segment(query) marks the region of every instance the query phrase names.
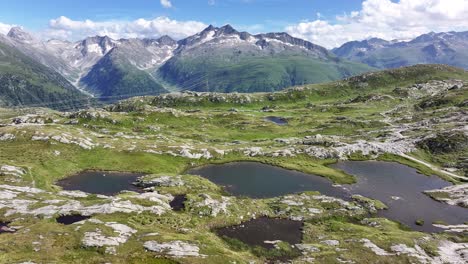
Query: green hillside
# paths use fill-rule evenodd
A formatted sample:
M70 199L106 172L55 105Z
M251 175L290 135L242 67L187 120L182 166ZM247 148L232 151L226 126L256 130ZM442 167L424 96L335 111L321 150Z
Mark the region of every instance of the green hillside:
M97 95L102 101L114 101L140 95L154 95L167 92L150 74L143 70L138 69L136 66L132 65L119 49L116 48L103 57L90 71L85 77L81 79L81 83L86 86L88 90Z
M0 106L42 106L57 109L70 109L82 107L88 103L88 98L74 87L64 78L59 74L37 62L29 58L14 48L0 42Z
M160 68L158 74L166 81L177 86L182 90L222 92L268 92L280 90L287 87L304 84L328 82L372 70L372 68L362 64L349 62L341 60L327 60L295 55L289 56L282 55L265 57L256 56L231 59L224 59L217 56L199 56L195 57L177 56L173 58Z

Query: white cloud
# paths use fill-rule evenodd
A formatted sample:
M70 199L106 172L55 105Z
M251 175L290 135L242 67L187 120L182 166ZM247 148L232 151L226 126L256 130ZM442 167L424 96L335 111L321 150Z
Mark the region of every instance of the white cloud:
M13 26L14 28L14 25L6 24L5 24L1 22L0 23L0 34L2 34L6 35Z
M151 20L143 19L139 19L132 21L109 21L73 20L64 16L50 20L49 27L44 34L48 38L53 38L67 40L76 40L85 38L89 36L93 36L98 35L102 36L106 35L114 39L125 38L155 38L164 35L168 35L177 39L183 38L197 33L204 29L207 25L201 22L195 21L183 21L173 20L167 17L158 17Z
M171 8L172 6L172 4L170 0L160 0L161 5L165 8Z
M361 40L373 37L377 37L389 40L394 39L406 40L431 31L441 32L454 30L457 31L468 30L468 0L400 0L397 2L389 0L365 0L360 11L354 11L349 14L338 16L334 22L321 19L320 18L314 21L306 21L286 27L286 31L292 35L309 40L315 43L329 48L338 46L348 41L355 40Z

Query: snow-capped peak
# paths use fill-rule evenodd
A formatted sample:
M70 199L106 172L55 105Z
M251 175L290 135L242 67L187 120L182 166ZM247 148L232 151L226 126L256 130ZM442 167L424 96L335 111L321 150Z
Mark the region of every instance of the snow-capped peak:
M34 42L36 41L34 37L32 35L25 31L20 27L12 27L8 33L7 35L8 37L17 41L23 42L26 43Z

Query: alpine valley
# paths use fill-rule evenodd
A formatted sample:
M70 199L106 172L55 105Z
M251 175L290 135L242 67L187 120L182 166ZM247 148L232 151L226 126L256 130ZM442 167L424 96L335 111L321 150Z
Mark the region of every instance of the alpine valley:
M229 25L221 27L209 26L200 33L177 41L165 35L157 39L112 39L106 36L97 36L74 42L55 40L41 41L18 27L13 27L6 36L0 36L0 46L2 86L0 93L0 106L45 106L57 109L73 109L102 102L111 102L139 95L154 95L176 91L233 92L271 92L294 86L332 81L375 70L424 63L441 63L466 68L468 33L444 33L423 35L409 42L386 41L375 39L359 42L351 42L331 51L307 41L293 37L285 33L271 33L254 35L236 30Z
M124 39L114 40L105 36L90 37L74 43L55 40L44 42L36 39L18 27L12 28L6 37L1 39L3 43L17 49L34 60L60 74L81 91L105 101L112 101L138 95L158 94L176 90L239 92L273 91L300 84L315 83L339 79L374 69L360 63L354 63L340 59L324 48L303 40L294 38L285 33L275 33L256 35L238 31L227 25L220 28L210 26L196 35L177 41L165 36L155 39ZM21 101L9 102L14 105L21 104Z

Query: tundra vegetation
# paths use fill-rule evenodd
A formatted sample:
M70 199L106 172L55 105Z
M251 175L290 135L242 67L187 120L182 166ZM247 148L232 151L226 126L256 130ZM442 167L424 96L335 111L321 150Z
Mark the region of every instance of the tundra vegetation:
M328 166L340 160L381 160L398 162L415 168L425 175L436 175L455 184L445 189L428 191L428 195L449 205L467 207L467 145L468 75L464 70L440 65L420 65L411 67L366 74L335 82L294 87L280 92L245 94L198 93L192 92L133 98L100 108L69 112L61 112L40 108L18 109L0 109L0 263L100 263L263 263L267 261L290 261L294 263L467 263L467 225L448 226L437 222L446 231L432 234L414 231L398 223L375 215L376 210L385 210L386 204L362 196L346 201L312 191L265 199L231 196L221 187L199 176L185 174L188 169L208 164L238 161L255 161L325 177L337 184L350 184L356 181L355 177ZM252 246L235 239L216 235L216 230L263 216L303 221L301 242L296 244L276 240L271 247ZM57 181L86 170L132 172L146 174L135 182L144 192L124 191L112 196L62 190ZM64 215L82 215L84 220L67 225L56 222L56 218ZM184 209L171 211L170 203L177 195L185 195ZM279 125L266 119L271 116L280 117L287 121L287 125Z

